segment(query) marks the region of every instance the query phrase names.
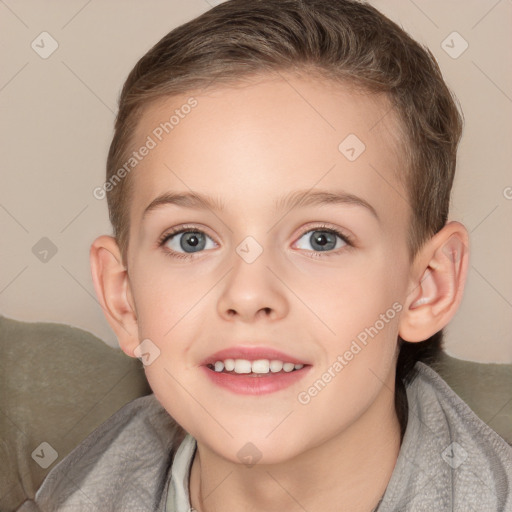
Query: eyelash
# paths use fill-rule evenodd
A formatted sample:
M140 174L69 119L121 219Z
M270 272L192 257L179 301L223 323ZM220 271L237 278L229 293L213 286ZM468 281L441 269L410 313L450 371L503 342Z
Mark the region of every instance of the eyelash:
M299 239L307 233L313 231L326 231L338 236L346 243L348 248L353 248L355 245L352 236L338 230L327 225L323 224L317 226L311 227L302 232ZM197 232L202 233L208 236L203 230L199 229L195 226L189 225L185 225L171 230L163 234L158 241L158 247L163 247L166 242L174 236L180 234L190 232ZM196 253L181 253L174 251L164 250L165 254L171 257L186 260L194 259ZM322 252L310 251L313 258L321 258L341 255L343 253L331 251Z

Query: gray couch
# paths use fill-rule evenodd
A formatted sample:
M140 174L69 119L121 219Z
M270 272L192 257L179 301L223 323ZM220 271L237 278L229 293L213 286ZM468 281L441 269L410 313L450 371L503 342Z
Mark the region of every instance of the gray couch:
M0 316L0 437L0 512L8 512L16 509L24 500L33 496L48 472L93 430L125 404L138 397L151 393L145 377L142 363L109 346L88 332L70 326L52 323L24 323ZM57 458L48 468L43 467L56 455L50 449L57 451ZM41 443L48 443L51 448Z
M125 404L138 397L151 393L145 377L142 363L125 355L122 351L111 348L90 333L70 326L52 323L24 323L0 316L0 390L0 512L14 511L26 498L32 498L48 472L92 431ZM451 386L485 422L512 444L512 365L480 364L455 359L443 354L436 369Z

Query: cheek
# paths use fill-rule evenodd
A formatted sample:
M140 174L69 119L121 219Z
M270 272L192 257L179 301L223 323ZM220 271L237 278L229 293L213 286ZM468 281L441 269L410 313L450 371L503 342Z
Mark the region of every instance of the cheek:
M375 367L376 373L386 373L393 361L398 333L398 322L402 308L400 291L401 283L396 278L400 273L388 263L386 258L373 258L370 263L335 272L331 272L328 285L311 287L307 297L320 321L315 320L324 337L329 358L333 361L337 355L345 355L349 365L361 368Z
M349 325L357 324L361 325L372 323L400 297L399 293L400 285L396 278L398 271L388 262L393 260L376 251L367 251L367 254L356 253L342 257L337 266L323 266L312 264L304 265L293 280L294 289L305 304L321 318L330 319L332 324L339 324L341 320ZM289 278L293 277L290 273Z
M168 334L170 329L182 319L189 319L195 305L208 289L207 283L190 276L190 272L185 266L179 269L175 268L171 270L166 264L158 259L143 265L134 265L133 270L129 275L136 307L139 327L139 332L146 337L154 336L160 338Z

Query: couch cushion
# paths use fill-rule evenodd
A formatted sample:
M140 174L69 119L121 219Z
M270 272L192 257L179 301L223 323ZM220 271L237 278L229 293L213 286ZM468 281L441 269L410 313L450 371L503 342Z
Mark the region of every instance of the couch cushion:
M151 393L141 362L127 356L119 349L113 349L89 332L62 324L20 322L0 316L0 382L2 391L0 395L0 511L5 512L15 510L26 498L32 498L48 472L92 431L128 402L138 397Z
M510 444L512 445L512 364L479 363L462 360L452 357L442 352L438 362L431 365L460 397L465 401L476 414Z

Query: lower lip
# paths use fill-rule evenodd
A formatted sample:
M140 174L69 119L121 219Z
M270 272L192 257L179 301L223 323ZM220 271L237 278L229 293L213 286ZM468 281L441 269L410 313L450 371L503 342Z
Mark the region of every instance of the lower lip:
M291 386L303 378L309 371L312 366L308 365L300 369L286 373L282 372L278 373L273 373L261 374L261 376L250 376L242 374L237 375L215 371L210 369L206 366L201 367L208 377L213 383L234 393L245 395L261 395L276 392Z

